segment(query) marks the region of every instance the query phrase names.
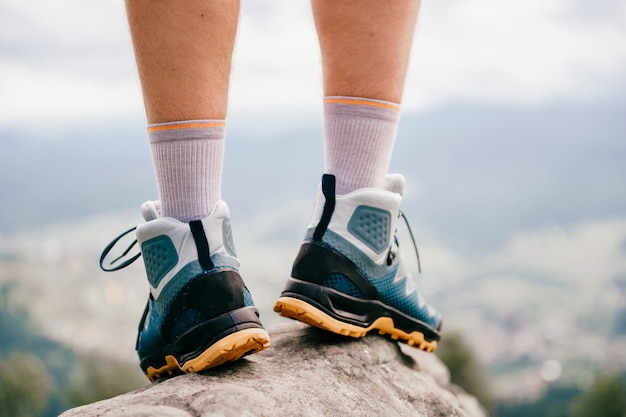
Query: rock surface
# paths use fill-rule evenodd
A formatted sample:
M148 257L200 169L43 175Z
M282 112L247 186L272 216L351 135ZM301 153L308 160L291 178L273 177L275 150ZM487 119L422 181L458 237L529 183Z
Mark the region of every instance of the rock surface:
M177 417L292 416L421 416L426 417L443 416L487 416L475 399L451 384L448 370L434 355L373 335L357 340L344 338L303 325L295 323L278 327L271 332L272 348L202 374L187 374L155 383L145 388L92 404L65 411L61 417L139 417L148 416Z

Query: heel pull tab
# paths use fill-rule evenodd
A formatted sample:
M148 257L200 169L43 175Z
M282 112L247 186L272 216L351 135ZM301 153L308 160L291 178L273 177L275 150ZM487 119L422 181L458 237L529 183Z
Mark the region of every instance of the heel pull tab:
M321 181L322 191L325 198L325 202L321 218L314 232L313 237L313 241L321 241L330 222L335 206L335 191L336 179L334 175L328 174L324 174Z
M214 264L210 257L210 250L207 238L204 229L203 225L201 220L194 220L189 223L190 228L197 248L198 254L198 259L201 266L203 270L208 271L214 269Z

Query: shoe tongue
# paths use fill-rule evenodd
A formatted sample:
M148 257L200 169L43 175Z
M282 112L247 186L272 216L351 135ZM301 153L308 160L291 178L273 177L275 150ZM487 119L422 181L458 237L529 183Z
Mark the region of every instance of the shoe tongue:
M161 217L161 203L159 199L154 201L147 201L142 204L140 210L141 214L145 221L149 221L154 220Z
M406 181L403 175L399 174L388 174L386 178L386 189L392 192L402 195L404 190Z

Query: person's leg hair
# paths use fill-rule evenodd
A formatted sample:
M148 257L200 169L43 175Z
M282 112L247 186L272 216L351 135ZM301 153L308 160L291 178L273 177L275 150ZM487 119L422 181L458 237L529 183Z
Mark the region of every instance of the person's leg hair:
M364 187L384 188L396 134L400 108L416 20L419 7L419 0L311 0L322 56L325 103L325 142L326 172L337 176L337 193L342 194Z
M164 216L189 221L206 217L220 198L224 144L224 133L232 55L238 22L239 4L238 0L199 0L189 1L167 0L126 0L126 7L149 126L148 130L157 180Z

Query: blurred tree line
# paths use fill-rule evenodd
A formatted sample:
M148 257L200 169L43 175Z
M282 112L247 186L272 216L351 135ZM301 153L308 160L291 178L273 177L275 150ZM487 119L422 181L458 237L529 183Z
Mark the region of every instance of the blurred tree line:
M531 402L523 403L507 403L494 400L490 391L488 373L484 366L478 362L475 355L460 333L452 331L446 334L437 352L438 357L447 365L450 370L452 383L460 386L476 397L479 401L493 417L626 417L626 372L616 373L610 372L596 376L592 385L587 391L571 386L550 386L541 398Z
M111 397L147 385L147 380L141 374L135 364L126 364L96 355L80 354L42 335L37 329L24 307L17 304L11 296L13 285L0 285L0 417L56 417L66 409Z

